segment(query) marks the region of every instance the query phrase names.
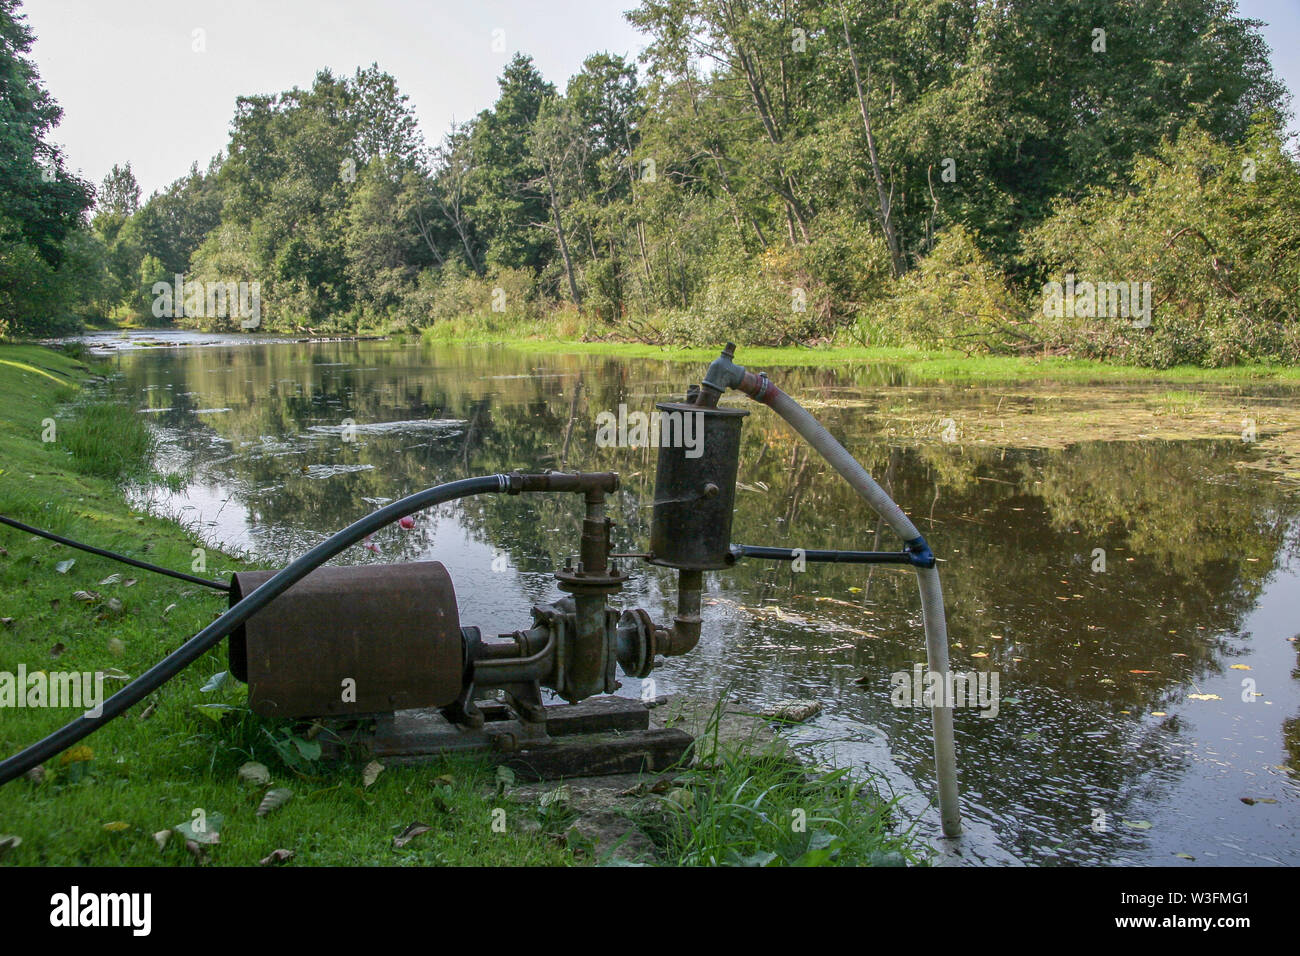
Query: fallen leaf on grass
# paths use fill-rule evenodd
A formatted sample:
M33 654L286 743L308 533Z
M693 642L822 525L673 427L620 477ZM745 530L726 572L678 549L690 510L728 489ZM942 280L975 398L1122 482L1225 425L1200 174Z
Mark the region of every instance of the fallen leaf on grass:
M171 603L162 611L164 617L177 606L175 603Z
M274 865L288 861L294 857L294 851L286 849L277 849L270 854L259 861L259 865L264 867Z
M86 603L92 603L98 600L100 596L97 592L83 590L77 590L72 595L74 599Z
M61 574L65 574L76 564L76 559L68 559L58 562L55 566L56 571Z
M11 627L15 624L15 619L11 617L4 617L0 619L0 623L7 627Z
M0 834L0 860L11 850L21 845L22 840L18 835Z
M174 830L168 829L155 832L152 837L161 850L165 849L173 834Z
M378 777L385 769L383 764L378 761L372 761L367 764L363 770L363 786L367 789L374 784Z
M177 825L172 828L189 842L207 845L215 845L220 843L220 830L225 818L220 814L215 813L196 817Z
M673 803L684 810L689 810L693 809L695 802L695 797L693 792L687 788L679 787L675 787L667 793L666 798Z
M214 674L208 679L200 689L201 693L209 693L220 689L226 682L229 676L229 671L222 671Z
M417 836L430 831L432 827L417 821L408 825L393 841L394 848L400 848L406 845Z
M222 723L226 715L235 709L232 705L226 704L216 703L214 704L201 704L193 705L193 709L214 722L218 724Z
M264 786L270 783L271 777L268 769L264 764L254 761L249 761L242 765L237 772L238 779L242 782L258 786Z
M121 573L113 573L108 576L99 582L99 586L106 586L116 584L121 581Z
M634 796L638 797L648 794L665 794L674 788L676 778L675 774L667 774L651 782L642 782L626 790L620 791L619 796L623 797Z
M92 749L85 745L76 745L63 753L59 758L60 765L65 766L79 762L87 762L93 760L94 756Z
M256 812L257 817L264 817L287 803L292 796L292 790L285 788L278 788L267 791Z
M129 822L123 821L115 821L103 824L103 830L110 832L121 832L131 828Z

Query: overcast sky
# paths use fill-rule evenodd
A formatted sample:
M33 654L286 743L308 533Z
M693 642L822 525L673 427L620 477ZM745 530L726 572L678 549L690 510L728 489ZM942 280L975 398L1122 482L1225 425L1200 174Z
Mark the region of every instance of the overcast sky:
M496 77L515 50L530 54L545 77L561 88L587 55L601 50L635 57L644 45L641 37L622 16L633 0L222 0L25 0L22 7L37 38L32 54L46 86L64 110L64 119L50 138L64 148L69 168L98 184L114 163L130 162L146 195L180 177L196 159L201 167L225 145L236 96L309 86L317 70L326 66L343 76L374 62L393 75L413 105L427 140L436 144L452 120L464 121L496 100ZM1273 49L1274 68L1293 93L1300 90L1300 0L1239 0L1242 14L1269 22L1263 33Z

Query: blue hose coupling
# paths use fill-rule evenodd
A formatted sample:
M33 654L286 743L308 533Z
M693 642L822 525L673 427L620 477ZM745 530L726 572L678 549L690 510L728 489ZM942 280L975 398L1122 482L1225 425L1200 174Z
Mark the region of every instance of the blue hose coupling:
M914 567L930 569L935 568L936 560L930 547L922 535L905 542L905 547L910 557L910 562Z

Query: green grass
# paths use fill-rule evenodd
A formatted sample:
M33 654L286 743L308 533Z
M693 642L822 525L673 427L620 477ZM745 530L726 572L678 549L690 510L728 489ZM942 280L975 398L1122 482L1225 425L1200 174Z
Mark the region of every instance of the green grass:
M855 779L844 769L811 769L809 762L795 759L787 747L761 746L755 737L728 744L719 741L720 705L694 746L703 758L674 781L675 788L661 799L665 812L662 824L649 833L667 857L689 866L788 866L805 867L835 865L901 866L923 862L915 847L911 831L898 829L894 801L884 799L871 782Z
M77 409L75 415L63 430L59 440L72 457L76 467L88 474L115 480L137 477L148 473L156 445L156 439L148 427L134 411L121 405L95 403Z

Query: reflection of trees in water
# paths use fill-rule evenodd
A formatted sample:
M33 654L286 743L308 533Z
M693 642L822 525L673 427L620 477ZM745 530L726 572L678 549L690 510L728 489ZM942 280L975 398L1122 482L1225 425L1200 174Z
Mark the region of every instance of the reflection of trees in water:
M859 409L827 409L827 424L893 492L944 557L949 606L957 629L995 613L1017 640L1081 642L1076 674L1113 666L1115 656L1140 657L1141 635L1178 629L1176 649L1189 655L1185 668L1210 657L1213 648L1184 630L1226 631L1254 601L1282 539L1288 512L1284 500L1265 482L1253 482L1250 495L1226 480L1238 443L1083 443L1055 453L933 443L906 448L872 437ZM656 451L595 447L595 417L622 404L644 410L681 388L681 373L656 362L642 365L572 356L531 357L493 349L436 350L382 347L375 343L333 343L325 345L175 350L126 365L134 389L171 384L172 411L159 417L180 433L180 446L201 460L214 432L231 443L219 475L242 488L253 522L265 526L290 525L326 533L372 509L365 498L391 498L469 474L552 467L618 470L625 490L616 504L619 550L641 550L647 537ZM755 405L745 427L740 480L755 490L737 492L736 540L810 548L894 548L898 545L844 484L771 414ZM466 525L522 562L575 547L579 510L562 497L483 498L464 507ZM348 417L359 423L452 418L467 424L443 432L361 433L350 443L334 432L303 439L312 426L336 426ZM842 595L865 580L888 591L899 576L861 567L826 565L815 571L818 590ZM736 580L767 597L813 581L767 565L743 564ZM796 373L814 390L845 385L826 369ZM1107 549L1107 574L1089 572L1093 547ZM231 408L220 415L193 416L198 406ZM320 479L312 471L366 467ZM1032 608L1032 616L1016 619L1017 608Z
M1145 714L1182 697L1181 684L1219 671L1283 546L1295 509L1268 481L1233 473L1239 442L1085 442L1057 451L889 442L862 408L828 407L817 413L915 519L940 556L956 670L998 670L1004 695L1022 699L993 722L959 711L959 732L966 789L1009 794L1059 831L1087 826L1089 801L1112 804L1127 782L1171 760L1162 744L1177 728L1157 727L1142 737L1120 711ZM187 350L123 360L131 387L175 385L162 423L180 430L180 447L198 463L211 456L214 432L232 444L213 476L238 492L267 539L284 526L325 535L374 508L364 498L392 498L465 475L549 468L620 471L624 489L611 504L617 551L642 551L648 540L656 450L595 447L596 417L601 411L651 410L654 400L680 396L694 368L576 356L530 356L504 350L399 348L366 342L325 346ZM848 675L906 670L923 658L914 578L893 568L820 564L799 575L785 566L744 562L714 579L746 604L770 602L809 619L807 627L768 620L722 629L681 666L736 678L735 660L746 661L740 689L783 691L792 673L839 681L847 712L888 732L896 761L916 779L929 779L928 721L848 684ZM741 476L734 526L735 541L805 548L892 549L900 545L841 480L768 411L753 405L743 433ZM470 498L457 506L458 522L525 571L548 571L577 547L582 510L575 495ZM443 433L413 431L302 439L313 425L336 426L346 417L365 423L453 418L466 424ZM878 383L883 372L784 371L779 378L797 395L843 396L846 385ZM348 560L404 560L426 552L437 524L431 515L410 531L379 535L382 557L359 551ZM671 594L671 574L643 567L637 577ZM845 651L845 626L880 635ZM374 466L316 480L312 466ZM1295 759L1300 718L1287 722L1287 744ZM1094 548L1106 549L1106 573L1091 571ZM227 414L195 416L196 407L229 407ZM166 390L143 392L160 408ZM759 637L781 648L755 650Z

